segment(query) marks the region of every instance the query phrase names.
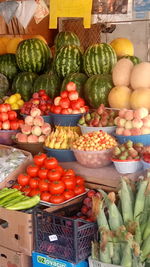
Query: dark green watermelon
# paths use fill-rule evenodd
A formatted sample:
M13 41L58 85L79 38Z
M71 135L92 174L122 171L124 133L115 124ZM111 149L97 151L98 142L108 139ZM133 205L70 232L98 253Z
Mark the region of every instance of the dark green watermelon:
M66 86L70 81L75 83L77 87L77 91L78 91L80 96L83 97L84 95L84 89L83 91L84 85L85 83L88 78L84 73L72 73L66 77L63 81L62 83L61 90L62 91L66 90Z
M111 75L107 74L98 74L90 77L86 82L84 88L84 95L87 102L89 106L90 106L93 108L97 108L102 104L104 104L106 106L108 106L108 95L110 91L113 87L113 84Z
M6 76L9 80L12 80L16 75L19 71L19 69L17 65L15 54L3 54L5 55L0 55L0 73L1 73Z
M9 88L9 82L6 76L0 73L0 98L2 98L7 95Z
M54 42L54 46L55 44L56 50L57 50L64 46L69 45L73 45L80 46L80 41L77 35L73 32L67 31L63 31L65 32L59 32L56 36Z
M126 58L131 60L134 65L139 64L141 61L142 63L141 59L135 56L131 56L127 55L120 58Z
M34 85L34 92L38 92L40 90L45 90L46 92L49 96L49 97L53 99L54 97L58 96L60 92L60 88L61 82L57 75L55 74L43 74L41 75L35 80Z
M36 79L37 79L38 75L36 73L28 72L21 72L23 73L19 73L14 79L12 85L12 89L14 93L20 93L24 101L28 101L32 96L33 92L33 84Z

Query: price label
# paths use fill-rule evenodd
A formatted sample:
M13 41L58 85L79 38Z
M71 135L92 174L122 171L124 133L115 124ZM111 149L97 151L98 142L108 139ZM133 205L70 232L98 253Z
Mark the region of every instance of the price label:
M49 239L51 242L58 240L58 239L56 235L51 235L50 234Z

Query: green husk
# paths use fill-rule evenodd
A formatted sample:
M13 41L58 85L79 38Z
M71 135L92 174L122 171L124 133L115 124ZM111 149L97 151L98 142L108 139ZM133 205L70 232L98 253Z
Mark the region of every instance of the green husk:
M95 241L92 241L92 247L91 256L93 260L99 260L100 256L99 257L99 252L100 248L99 250L100 245L99 242Z
M112 263L118 265L120 264L121 260L121 244L119 243L115 243L114 241L113 246L113 252Z
M112 263L111 258L112 244L112 243L107 242L104 249L101 247L101 243L102 244L100 241L100 260L101 262L110 264Z
M115 203L115 194L116 193L112 192L108 194L108 198L109 200L108 204L109 216L109 221L110 229L114 231L118 229L122 224L123 226L123 220L120 212L119 211L119 210Z
M143 240L147 239L148 237L149 235L150 237L150 214L148 219L147 222L143 235Z
M145 261L150 254L150 234L146 239L145 241L144 239L144 241L141 248L142 252L142 256L141 257L142 262Z
M140 181L138 192L137 191L135 204L134 211L134 218L137 222L140 218L139 214L140 215L143 212L144 208L145 200L145 196L146 188L148 184L148 180L144 180Z
M131 247L129 243L130 242L127 242L124 250L123 256L121 262L121 266L126 267L132 267L132 252Z

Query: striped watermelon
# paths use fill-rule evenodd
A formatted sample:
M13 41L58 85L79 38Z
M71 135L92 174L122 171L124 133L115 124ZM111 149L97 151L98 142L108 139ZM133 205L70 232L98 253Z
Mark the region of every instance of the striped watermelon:
M113 84L111 75L107 74L96 74L98 75L94 75L89 78L88 79L85 84L84 89L84 95L87 102L90 106L94 108L98 108L101 104L105 104L103 105L108 106L108 95L110 91L113 87Z
M28 72L21 72L23 73L19 73L14 79L12 84L12 88L13 92L18 93L20 93L24 101L28 101L31 97L33 93L33 84L35 80L38 76L36 73Z
M63 31L65 32L59 32L56 36L54 42L54 46L55 44L56 50L57 50L62 47L68 45L73 45L80 46L80 41L78 37L75 33L67 31Z
M34 85L34 92L37 92L42 89L46 91L46 92L49 96L49 97L53 99L55 97L59 95L60 89L60 80L57 75L53 73L54 74L43 74L41 75L35 80Z
M75 83L77 87L77 91L78 91L81 97L83 97L84 93L83 92L84 85L86 81L89 78L83 73L72 73L66 77L63 81L61 88L61 92L62 91L66 90L66 85L71 81Z
M34 39L29 39L22 41L19 45L17 49L16 55L17 63L21 71L33 72L38 73L44 70L48 63L51 59L52 57L51 52L47 44L43 41L35 38L36 39L32 38Z
M91 76L97 74L110 74L112 70L113 65L117 62L117 57L115 52L113 48L109 45L105 43L100 43L102 44L95 44L88 47L83 56L83 64L85 73L90 77Z
M122 57L123 59L123 57L131 60L134 65L139 64L141 61L142 60L135 56L131 56L127 55Z
M0 73L0 98L2 98L7 95L7 93L9 89L9 82L6 76Z
M80 50L81 49L76 46L72 45L67 45L69 46L65 46L59 49L57 53L56 52L55 60L54 65L55 63L55 69L59 77L63 78L70 74L71 73L80 72L80 71L82 67L82 54Z
M9 80L12 80L16 74L17 74L19 70L17 64L15 54L11 54L7 53L9 54L0 55L0 73L1 73L6 76Z

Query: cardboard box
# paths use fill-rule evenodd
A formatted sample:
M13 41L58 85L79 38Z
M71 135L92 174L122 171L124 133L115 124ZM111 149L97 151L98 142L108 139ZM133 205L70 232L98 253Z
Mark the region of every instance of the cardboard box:
M18 166L18 168L16 169L7 176L4 181L0 183L0 189L4 188L5 187L11 187L14 183L15 180L16 182L17 177L20 173L25 171L27 166L31 163L33 158L32 157L31 153L26 151L20 150L21 151L23 152L26 157L26 158L22 164ZM2 145L0 143L0 149L13 149L13 147ZM20 149L16 149L18 150Z
M74 264L70 262L54 258L52 258L44 254L36 252L33 252L32 255L32 261L33 267L44 267L48 266L55 267L88 267L88 262L86 261L81 261L80 263L76 264Z
M0 267L32 267L32 258L21 253L11 250L8 249L0 246Z

